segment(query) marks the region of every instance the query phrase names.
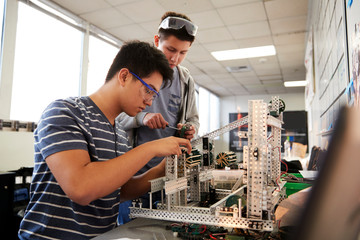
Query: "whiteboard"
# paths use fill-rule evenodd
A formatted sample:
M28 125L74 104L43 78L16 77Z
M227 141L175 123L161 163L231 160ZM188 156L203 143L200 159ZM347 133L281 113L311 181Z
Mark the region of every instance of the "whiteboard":
M350 94L351 100L350 104L356 107L360 108L360 47L360 1L346 0L346 14L348 49L348 57L349 63L348 67L350 82L347 90Z

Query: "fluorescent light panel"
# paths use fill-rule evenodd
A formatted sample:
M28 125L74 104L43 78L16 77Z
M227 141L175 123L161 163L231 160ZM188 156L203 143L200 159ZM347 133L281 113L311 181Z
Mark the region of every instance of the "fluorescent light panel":
M273 45L269 45L267 46L255 47L251 48L235 49L231 50L219 51L211 52L212 55L219 61L231 60L238 59L251 58L267 56L275 55L276 53L275 47Z
M302 87L307 85L307 81L305 80L301 81L290 81L284 82L284 86L287 87Z

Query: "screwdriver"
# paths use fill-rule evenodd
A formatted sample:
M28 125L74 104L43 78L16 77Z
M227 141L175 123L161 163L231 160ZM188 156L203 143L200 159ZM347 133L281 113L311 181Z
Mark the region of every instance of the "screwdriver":
M180 137L183 138L185 137L185 131L189 130L191 126L190 124L185 124L181 127L183 128L176 128L172 126L167 125L167 127L175 130L181 131L180 133Z
M172 126L167 125L165 126L171 129L177 130L181 130L177 128Z

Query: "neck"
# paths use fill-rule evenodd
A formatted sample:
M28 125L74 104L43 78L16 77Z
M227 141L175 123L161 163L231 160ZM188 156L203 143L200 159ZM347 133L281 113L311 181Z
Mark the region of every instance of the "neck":
M113 92L108 90L111 90L111 86L108 86L111 84L104 84L99 90L89 96L92 100L98 107L103 113L111 124L114 125L115 121L115 119L121 112L121 111L117 105L116 101L114 101Z

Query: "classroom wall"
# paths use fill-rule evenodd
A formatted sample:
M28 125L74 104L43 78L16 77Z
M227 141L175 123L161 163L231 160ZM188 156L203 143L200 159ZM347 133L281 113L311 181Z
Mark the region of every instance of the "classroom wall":
M360 1L326 0L319 1L309 1L309 8L307 36L307 50L305 56L307 72L307 79L311 85L306 89L305 96L306 110L308 111L309 133L309 148L314 145L326 148L337 119L339 109L343 106L349 106L353 105L354 97L349 87L350 80L349 73L349 48L351 40L349 29L354 29L353 16L358 16L359 20L360 10Z
M27 132L5 131L0 131L0 150L1 156L0 167L0 171L16 170L22 167L33 167L34 163L34 145L33 132Z

